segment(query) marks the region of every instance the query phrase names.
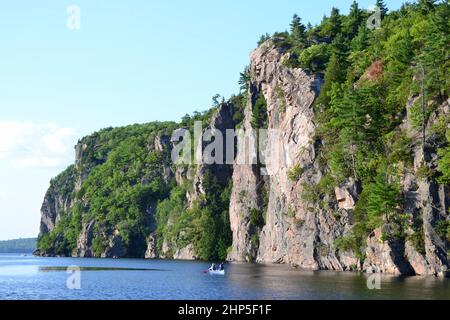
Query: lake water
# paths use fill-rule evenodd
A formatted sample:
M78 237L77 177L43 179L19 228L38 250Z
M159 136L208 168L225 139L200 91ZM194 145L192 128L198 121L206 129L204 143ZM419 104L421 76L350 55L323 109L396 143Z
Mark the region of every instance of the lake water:
M367 286L368 275L356 273L322 271L318 272L300 271L287 266L271 265L231 264L226 265L227 274L223 276L212 276L203 272L210 265L200 262L128 259L118 259L39 258L41 257L0 254L0 299L71 299L80 300L89 299L137 299L141 300L154 299L179 299L183 300L202 299L376 299L450 299L450 280L431 277L416 277L402 278L386 276L381 277L380 289L369 290ZM77 285L76 274L68 274L65 269L69 266L77 266L81 269L80 273L79 290L68 289L67 284L68 277L70 286Z

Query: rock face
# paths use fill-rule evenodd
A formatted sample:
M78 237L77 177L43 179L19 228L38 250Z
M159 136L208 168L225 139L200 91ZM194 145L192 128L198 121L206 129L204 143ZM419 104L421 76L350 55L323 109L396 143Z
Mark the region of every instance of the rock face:
M71 206L72 202L72 198L71 191L75 188L76 179L75 166L71 166L50 182L50 186L46 193L41 209L40 235L46 234L52 231L59 220L63 212L67 212Z
M445 275L449 267L447 257L448 243L436 235L435 226L438 221L448 219L449 186L439 186L432 182L416 178L413 171L403 183L405 199L405 213L409 213L418 221L423 221L423 227L418 230L408 230L410 235L417 232L423 236L423 250L421 254L408 237L394 241L383 241L381 228L376 230L367 238L365 260L360 260L351 251L343 252L336 249L334 243L340 237L347 234L353 225L352 213L360 191L352 180L334 188L334 199L325 198L330 208L326 210L309 204L300 198L303 182L317 183L323 175L316 159L313 137L315 132L314 117L312 106L320 87L321 79L298 69L287 69L282 62L285 58L284 52L267 41L252 53L250 71L252 81L249 91L249 97L245 112L244 129L251 129L252 110L255 103L255 95L263 94L267 103L269 128L277 131L279 135L276 141L264 146L266 152L275 145L286 157L267 164L265 170L270 172L266 176L257 165L234 164L233 187L230 208L230 221L233 234L233 246L228 258L233 261L254 261L268 263L286 263L306 269L357 270L408 275ZM436 150L432 144L433 137L430 131L425 155L419 145L414 152L416 171L423 161L430 167L436 168ZM251 222L251 215L254 210L265 211L265 226L257 229ZM448 100L430 118L428 128L432 127L438 115L448 115ZM289 169L295 164L302 169L298 181L291 181L287 178ZM419 132L413 130L407 120L401 129L414 139L420 141ZM265 191L268 195L265 199L261 198ZM408 105L413 105L413 98Z
M233 190L230 208L230 218L233 235L233 248L229 256L229 260L277 263L287 263L306 269L323 269L345 270L356 264L357 260L349 253L337 254L332 242L349 228L350 215L344 211L338 220L326 211L311 211L309 204L300 199L303 181L318 181L322 174L314 169L316 156L313 141L315 131L314 114L312 106L320 88L321 79L316 76L307 74L301 69L290 69L284 66L282 62L285 57L282 51L273 46L270 42L266 42L252 53L250 72L252 76L249 99L245 113L244 128L249 131L255 94L262 93L266 100L269 123L268 128L275 131L277 138L267 145L267 149L275 147L284 157L267 162L265 170L269 175L262 175L260 169L254 165L235 165L233 179ZM250 217L252 209L265 210L265 225L261 230L257 230L251 225ZM289 181L287 172L295 165L300 166L303 172L299 181ZM268 194L266 203L261 199L262 187Z
M92 257L94 256L92 250L92 243L94 234L93 233L94 222L92 221L88 223L83 225L83 228L81 233L77 241L77 251L76 256L81 257Z

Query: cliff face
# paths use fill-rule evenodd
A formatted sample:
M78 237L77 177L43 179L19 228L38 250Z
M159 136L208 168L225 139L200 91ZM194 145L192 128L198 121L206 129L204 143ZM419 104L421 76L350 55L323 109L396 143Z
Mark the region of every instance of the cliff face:
M424 162L431 168L436 168L437 155L432 131L427 132L427 146L425 150L417 143L413 150L414 169L405 173L402 183L404 198L404 212L412 214L414 220L424 224L417 230L407 229L408 234L415 232L423 238L423 251L419 253L410 238L389 241L383 240L381 228L371 233L367 240L364 258L357 258L351 250L346 251L338 250L335 245L336 240L348 234L353 225L353 212L360 190L350 178L347 183L334 188L334 194L325 196L328 209L324 209L301 198L304 184L318 184L323 174L314 143L315 124L312 106L320 87L320 78L307 74L300 69L289 69L282 64L287 55L267 41L252 53L250 72L252 76L249 99L245 111L244 127L250 129L255 94L262 93L267 101L269 128L279 130L280 136L277 141L286 157L281 161L275 160L268 175L264 176L257 165L235 165L233 177L233 191L230 206L230 217L233 234L233 247L228 259L238 261L253 261L269 263L286 263L306 269L357 270L398 274L445 275L449 267L447 256L449 245L447 240L439 237L436 232L436 222L448 220L449 191L448 187L426 179L417 178L415 174ZM430 118L427 128L432 128L438 118L448 117L448 100L437 109ZM250 217L252 209L263 210L265 214L265 224L261 229L252 225ZM408 114L400 129L415 141L420 141L420 132L412 129ZM292 181L288 178L289 170L294 167L302 168L299 180ZM261 197L263 188L267 188L268 199L266 204ZM414 102L409 101L408 111Z
M229 204L229 222L233 241L227 258L232 261L253 261L267 263L286 263L303 269L354 270L413 275L445 275L449 267L447 253L450 248L448 240L438 232L440 222L449 220L449 186L436 184L435 180L417 175L423 166L433 169L437 168L437 147L435 134L432 129L441 118L449 119L449 100L434 110L428 120L425 145L417 143L412 148L413 168L403 168L401 185L403 198L403 213L411 215L412 222L406 228L404 237L386 240L384 227L376 228L363 242L364 252L360 255L350 249L339 249L335 242L351 233L354 223L355 205L361 195L361 186L350 177L342 184L326 186L332 191L324 195L320 205L303 197L307 185L317 185L326 174L318 149L316 116L313 106L321 88L322 78L298 68L288 68L285 63L290 55L270 41L266 41L252 53L249 72L251 79L240 128L247 132L251 131L254 111L259 95L263 95L267 108L267 129L276 135L261 145L260 150L266 161L265 165L239 162L247 156L244 149L239 149L233 165L221 164L185 166L175 166L169 162L159 163L154 171L139 180L143 186L160 177L168 189L188 185L183 195L186 210L194 208L197 204L206 202L205 177L211 175L221 188L225 189L231 180L232 186ZM70 215L77 202L89 209L89 204L85 198L74 199L94 169L105 162L109 153L103 149L105 142L93 136L82 140L76 147L76 164L52 181L42 207L41 236L51 233L63 215ZM197 259L195 240L185 241L187 231L176 229L166 239L158 232L157 205L169 196L167 192L158 198L148 201L145 208L146 226L149 230L145 246L137 255L153 258ZM83 219L72 255L80 257L120 257L136 255L127 243L120 226L101 227L92 219ZM235 129L237 122L233 119L236 107L229 103L223 103L215 110L204 130L218 130L226 138L226 129ZM169 155L174 146L169 133L151 132L147 142L147 151L160 155ZM414 97L408 102L406 118L398 129L414 141L420 141L422 133L411 125L410 110L418 97ZM100 254L94 247L99 235L106 240ZM175 224L173 216L164 223L171 225ZM50 249L39 254L56 254ZM200 141L197 145L208 145Z
M233 166L226 164L227 153L223 152L223 164L209 164L204 160L200 163L196 165L184 166L177 166L172 172L169 167L170 176L174 178L178 187L185 185L189 186L185 195L186 205L186 209L192 208L198 200L201 202L206 193L204 185L205 175L209 174L214 177L219 185L225 188L230 180L233 172ZM158 251L157 241L159 236L154 231L148 238L145 257L149 259L154 258L171 258L181 260L193 260L197 258L193 245L190 243L181 246L168 239L163 239L162 247ZM223 103L214 111L208 125L202 128L202 132L215 131L223 137L223 143L227 144L226 130L230 129L234 129L235 123L233 119L233 112L234 106L228 103ZM200 158L200 156L208 144L200 137L196 144L195 156ZM174 145L170 140L164 147L168 152L172 152ZM169 219L168 224L174 223ZM183 230L178 237L183 235Z
M76 181L76 171L74 166L71 166L50 182L50 186L46 193L41 209L41 215L40 234L42 235L51 232L59 221L62 214L69 211L72 204L72 191L74 190Z
M283 65L286 55L268 41L252 53L250 70L252 81L250 96L254 96L259 92L264 95L267 105L269 128L280 134L279 138L267 145L268 150L275 146L284 157L269 162L266 168L267 175L261 175L261 170L255 165L235 165L233 180L233 190L230 208L230 217L233 234L233 249L229 257L231 260L276 263L287 263L307 269L326 269L345 270L358 263L350 251L337 254L333 248L333 242L349 228L350 216L345 211L338 220L330 212L319 210L311 210L310 205L301 199L302 181L319 182L321 175L320 168L315 164L316 157L314 145L315 126L314 121L313 103L320 89L321 79L314 75L310 75L299 69L289 69ZM260 231L252 225L249 217L252 208L265 211L265 225ZM246 129L250 130L253 104L251 97L246 107L244 125ZM289 180L288 171L295 166L302 168L302 178L294 182ZM268 190L268 200L265 205L261 197L261 185Z

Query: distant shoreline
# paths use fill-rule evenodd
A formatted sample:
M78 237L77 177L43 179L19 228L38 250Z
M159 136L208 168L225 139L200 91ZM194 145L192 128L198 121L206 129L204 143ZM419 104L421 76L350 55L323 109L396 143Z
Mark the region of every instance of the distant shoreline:
M21 239L14 239L10 240L0 241L0 253L5 254L9 254L13 253L20 254L33 254L33 253L36 249L37 238L23 238Z

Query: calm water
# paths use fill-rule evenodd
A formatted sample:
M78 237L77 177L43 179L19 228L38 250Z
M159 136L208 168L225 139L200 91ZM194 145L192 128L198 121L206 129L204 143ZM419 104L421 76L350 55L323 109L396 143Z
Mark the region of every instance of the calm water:
M226 265L227 276L211 276L202 272L209 267L206 263L196 262L125 259L121 260L61 258L42 258L27 256L0 254L0 299L162 299L329 299L450 299L450 281L428 277L399 278L386 276L381 277L381 290L367 290L367 275L354 273L297 271L286 266L239 264ZM65 267L74 265L81 267L81 290L68 290L66 283L69 276L65 271Z

